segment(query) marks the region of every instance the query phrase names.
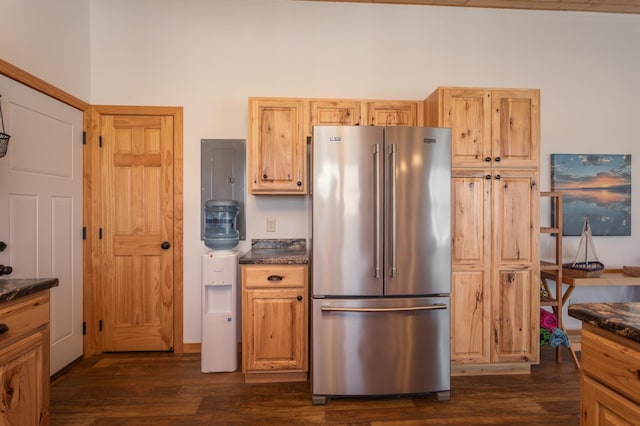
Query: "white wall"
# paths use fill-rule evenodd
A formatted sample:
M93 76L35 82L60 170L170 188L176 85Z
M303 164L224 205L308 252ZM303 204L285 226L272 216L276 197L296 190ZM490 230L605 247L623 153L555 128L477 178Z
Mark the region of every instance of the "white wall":
M439 85L541 88L542 133L541 189L550 189L550 153L618 153L640 158L640 144L636 143L635 121L639 115L640 76L640 15L546 12L351 3L344 4L282 0L90 0L90 72L82 69L88 55L80 41L50 32L36 38L33 25L11 22L9 31L0 24L0 57L94 104L173 105L184 106L185 214L185 342L200 342L200 255L206 250L199 238L200 138L247 138L247 96L421 99ZM307 197L247 197L247 238L309 237L309 202ZM5 24L5 7L26 13L27 22L52 27L37 11L55 18L55 26L67 28L78 37L87 29L73 20L85 16L84 0L58 0L55 8L43 0L0 0L0 23ZM640 213L633 203L633 237L596 237L599 258L607 265L640 264L640 254L634 250L640 241ZM578 289L571 300L628 300L634 291L623 289ZM565 259L573 258L578 238L565 238ZM266 216L277 217L277 233L265 233ZM16 33L25 37L17 46L8 46L6 41ZM79 55L81 72L71 66L74 50ZM633 199L640 197L640 185L633 185ZM88 74L91 88L88 100L86 94Z
M90 58L89 15L90 3L85 0L0 0L0 58L85 101L89 101L90 93Z

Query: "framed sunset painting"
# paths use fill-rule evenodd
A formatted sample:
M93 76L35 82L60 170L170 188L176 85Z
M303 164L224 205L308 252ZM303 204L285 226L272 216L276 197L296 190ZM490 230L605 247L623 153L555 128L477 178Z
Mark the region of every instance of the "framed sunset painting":
M562 220L563 224L563 235L570 236L576 236L581 234L585 216L589 217L592 235L597 236L631 236L631 155L605 154L551 154L551 171L552 191L562 192L563 208Z

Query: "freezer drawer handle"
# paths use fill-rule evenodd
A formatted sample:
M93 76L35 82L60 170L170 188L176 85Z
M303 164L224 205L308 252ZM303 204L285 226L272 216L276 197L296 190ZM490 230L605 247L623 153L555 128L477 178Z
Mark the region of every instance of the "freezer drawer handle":
M282 281L283 277L284 276L276 275L271 275L267 277L268 282L269 281Z
M435 305L423 306L408 307L390 308L358 308L342 307L322 306L320 311L327 312L384 312L390 312L413 311L418 311L435 310L446 309L448 305L442 304L433 304Z

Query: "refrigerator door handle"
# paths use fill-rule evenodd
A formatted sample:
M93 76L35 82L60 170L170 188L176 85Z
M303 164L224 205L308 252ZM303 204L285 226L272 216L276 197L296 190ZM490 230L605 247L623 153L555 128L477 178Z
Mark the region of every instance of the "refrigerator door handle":
M404 307L382 308L367 307L359 308L343 307L321 306L321 311L326 312L395 312L418 311L436 310L447 309L447 304L432 304L434 305L422 306Z
M397 190L396 186L397 144L390 144L390 161L391 165L390 176L390 190L391 194L390 219L390 246L391 244L390 253L390 277L393 278L397 276L397 242L396 197Z
M373 202L374 206L373 210L374 218L373 224L374 230L373 234L374 236L373 252L374 260L374 278L380 278L381 269L380 252L381 237L380 234L381 216L380 211L381 188L380 181L380 151L381 145L376 143L373 147L373 159L374 163L373 172L374 186Z

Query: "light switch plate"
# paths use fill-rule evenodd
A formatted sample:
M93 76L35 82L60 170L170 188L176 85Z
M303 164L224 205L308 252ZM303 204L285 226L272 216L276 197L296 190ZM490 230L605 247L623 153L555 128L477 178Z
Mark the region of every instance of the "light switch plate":
M266 222L266 231L269 232L275 232L276 230L276 221L275 217L267 217Z

